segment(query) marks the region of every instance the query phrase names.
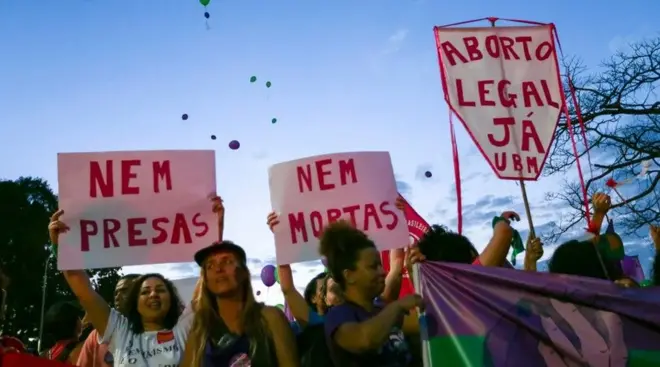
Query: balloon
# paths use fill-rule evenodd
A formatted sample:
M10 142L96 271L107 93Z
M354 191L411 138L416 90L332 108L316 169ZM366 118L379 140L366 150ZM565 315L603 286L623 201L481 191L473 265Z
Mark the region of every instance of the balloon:
M184 121L188 119L188 115L187 114L183 114L182 116L182 120L184 120Z
M262 292L258 290L256 293L256 294L258 297L261 293Z
M277 304L276 307L282 310L284 310L284 305L280 304Z
M275 274L276 270L274 266L269 264L263 267L261 273L261 279L264 285L268 287L274 286L275 282Z
M205 18L208 19L210 18L210 14L207 12L205 12L204 15Z
M256 76L251 76L250 81L252 83L256 82L257 79Z
M216 140L216 136L215 135L211 135L211 139L214 140Z
M270 88L272 84L270 83L272 82L268 81L266 83L266 87L269 88Z
M200 0L200 4L204 6L205 6L209 5L210 1L211 0Z
M236 140L232 140L229 144L229 148L233 150L236 150L240 148L240 143Z
M277 118L272 118L271 123L274 124L277 122Z
M425 174L426 177L428 178L432 177L432 173L430 171L426 171Z
M274 274L275 278L275 281L279 284L280 284L279 271L277 270L276 269Z
M321 257L321 261L323 265L323 266L327 268L327 258L324 256Z

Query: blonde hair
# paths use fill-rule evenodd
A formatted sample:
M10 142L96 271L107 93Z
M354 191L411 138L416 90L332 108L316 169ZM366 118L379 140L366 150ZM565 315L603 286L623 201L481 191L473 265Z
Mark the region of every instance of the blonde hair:
M192 306L195 313L194 320L188 338L185 354L190 353L190 367L198 367L202 365L204 360L204 354L207 341L213 336L213 330L228 330L219 314L215 297L207 288L205 266L202 265L200 275L193 294ZM250 279L250 273L245 264L240 264L240 271L245 272L245 277L239 286L242 292L243 302L240 318L242 329L242 334L248 337L250 344L249 355L255 366L255 359L268 361L271 351L271 334L261 313L264 304L255 301Z

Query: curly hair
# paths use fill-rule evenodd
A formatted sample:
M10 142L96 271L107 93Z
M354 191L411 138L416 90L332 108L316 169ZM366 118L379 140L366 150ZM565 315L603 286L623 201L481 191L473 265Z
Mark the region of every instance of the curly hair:
M355 270L361 251L365 249L376 247L374 242L363 232L355 228L348 221L338 221L328 225L324 230L320 238L320 246L319 251L327 260L327 267L332 278L343 289L345 288L346 280L343 274L343 270Z
M158 278L163 282L170 295L171 300L170 307L163 321L163 329L172 329L176 324L182 312L183 304L176 288L171 281L165 278L162 274L156 273L148 273L140 276L133 281L129 291L123 303L120 308L128 320L133 333L140 334L144 332L144 328L142 323L141 316L138 311L138 301L143 282L150 278Z

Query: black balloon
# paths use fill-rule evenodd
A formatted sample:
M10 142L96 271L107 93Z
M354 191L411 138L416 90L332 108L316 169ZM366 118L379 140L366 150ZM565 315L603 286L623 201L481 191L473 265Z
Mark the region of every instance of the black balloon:
M211 139L214 140L216 140L216 136L215 135L211 135Z
M184 120L184 121L188 119L188 115L187 114L183 114L182 116L182 120Z
M205 12L204 15L205 18L208 19L210 18L210 14L207 12Z
M428 178L432 177L432 173L430 171L426 171L425 174L426 177Z

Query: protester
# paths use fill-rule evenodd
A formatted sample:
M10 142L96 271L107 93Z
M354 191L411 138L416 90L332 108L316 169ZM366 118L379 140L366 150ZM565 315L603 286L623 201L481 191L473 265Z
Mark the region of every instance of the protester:
M408 366L411 360L411 355L400 327L405 313L417 307L424 307L420 295L410 295L381 307L374 304L374 299L383 292L385 285L385 275L381 262L381 257L373 241L365 234L344 221L329 224L325 229L320 240L320 253L326 257L330 273L333 279L342 289L345 300L343 304L332 307L326 316L325 331L333 361L336 366Z
M136 279L127 295L123 309L125 316L118 311L109 307L106 302L93 288L88 275L85 270L67 270L62 272L73 292L88 315L90 321L100 335L103 335L102 342L108 344L108 349L114 357L114 366L119 367L139 365L149 367L178 364L182 355L182 351L192 320L192 313L180 319L181 311L179 298L172 283L159 274L145 274ZM56 245L60 234L70 229L59 218L65 213L59 209L51 218L49 229L51 242Z
M279 309L255 301L245 251L239 246L229 241L222 241L198 251L195 255L195 260L201 269L198 285L197 298L193 301L195 317L188 341L182 367L251 365L258 366L299 366L300 362L293 333L283 312Z
M76 364L83 344L79 340L83 327L82 321L83 311L77 306L71 302L58 302L51 306L44 315L44 331L46 339L51 341L52 345L49 349L42 353L41 356L48 359L72 364Z
M605 217L611 206L611 198L605 194L595 193L591 199L594 211L591 223L588 229L588 239L567 241L556 248L549 262L548 267L550 273L574 275L614 281L623 277L622 270L618 262L618 256L612 256L611 246L608 241L600 236L601 227Z
M425 235L420 239L416 245L410 247L407 254L409 266L424 260L435 261L440 261L497 267L502 266L506 263L506 259L513 237L513 229L510 224L511 220L520 221L519 215L512 211L505 211L498 217L494 217L493 236L485 248L480 254L466 236L450 231L441 225L433 225ZM412 280L412 271L410 275Z
M323 322L323 316L329 307L341 303L340 290L335 290L334 281L331 276L322 273L317 275L313 280L309 282L305 290L305 296L301 295L294 285L292 271L290 265L279 265L278 271L281 289L292 315L296 320L303 327L309 323L315 325ZM390 251L390 261L391 267L385 280L385 287L378 299L383 302L391 302L397 299L400 292L404 255L402 248ZM276 226L280 223L278 213L272 212L267 215L267 224L272 232ZM395 201L395 206L403 212L405 208L405 201L399 196ZM322 276L326 279L321 280Z
M26 349L22 342L18 339L7 335L0 335L0 367L2 363L2 356L7 353L25 353ZM9 283L9 279L3 271L2 267L0 267L0 331L3 327L6 313L7 291Z
M86 339L81 350L77 363L78 367L112 367L114 362L113 355L109 352L107 343L98 343L103 337L94 329ZM117 283L114 292L114 307L120 312L125 315L125 313L122 308L127 294L133 281L140 276L137 274L128 274L121 277Z

